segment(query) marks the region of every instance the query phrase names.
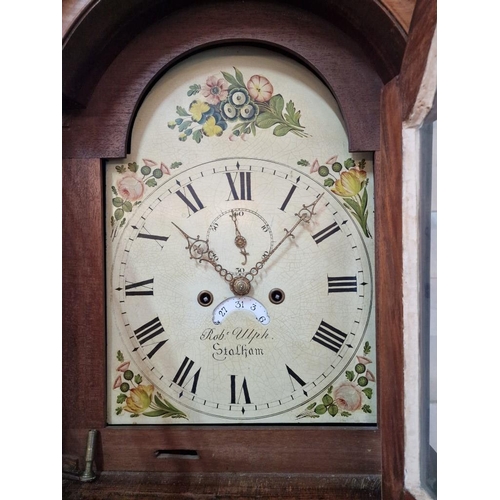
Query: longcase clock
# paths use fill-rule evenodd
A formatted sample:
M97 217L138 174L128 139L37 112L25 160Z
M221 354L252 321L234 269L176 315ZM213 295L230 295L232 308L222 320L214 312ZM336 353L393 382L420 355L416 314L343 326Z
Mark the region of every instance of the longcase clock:
M249 473L249 478L271 473L278 482L284 473L299 490L311 474L322 475L339 489L363 490L361 483L339 486L335 481L353 473L363 476L374 492L380 490L381 450L380 417L389 406L379 406L389 378L379 378L380 362L380 322L388 319L388 303L378 297L391 278L378 253L390 239L393 221L381 222L390 211L381 191L380 158L380 93L385 82L397 73L405 38L396 28L392 45L368 46L366 40L382 39L394 23L375 2L361 19L368 33L353 24L348 6L315 8L271 2L227 2L182 6L154 6L146 2L141 15L134 18L132 7L117 14L138 27L130 44L119 37L103 49L98 65L87 64L84 51L68 65L74 69L65 81L64 192L65 237L64 256L64 453L83 454L88 429L97 428L99 435L95 466L105 479L108 470L195 474ZM77 38L69 40L65 51L70 52Z

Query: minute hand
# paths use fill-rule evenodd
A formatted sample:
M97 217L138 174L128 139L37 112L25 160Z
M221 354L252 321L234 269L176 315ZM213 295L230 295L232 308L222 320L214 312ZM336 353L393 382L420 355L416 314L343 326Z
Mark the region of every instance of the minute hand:
M315 213L314 210L316 205L324 194L322 193L314 202L309 205L303 205L301 210L295 214L299 218L292 227L291 229L283 229L286 233L285 235L271 251L260 261L255 264L245 276L251 282L263 266L282 244L286 239L291 237L294 238L295 236L293 232L302 222L309 223Z

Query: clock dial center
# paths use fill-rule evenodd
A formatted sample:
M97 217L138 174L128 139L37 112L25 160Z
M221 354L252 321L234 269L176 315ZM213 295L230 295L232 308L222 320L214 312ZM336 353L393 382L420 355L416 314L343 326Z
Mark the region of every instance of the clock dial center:
M231 283L231 289L235 295L242 296L246 295L250 292L251 288L250 282L246 277L242 276L237 276Z

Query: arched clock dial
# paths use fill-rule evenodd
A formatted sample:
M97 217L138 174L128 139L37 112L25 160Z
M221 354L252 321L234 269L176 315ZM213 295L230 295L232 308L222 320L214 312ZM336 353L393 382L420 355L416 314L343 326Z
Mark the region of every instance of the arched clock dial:
M345 372L359 353L372 314L373 278L369 255L357 224L338 198L310 177L307 171L272 161L239 157L212 161L183 169L161 184L132 209L128 221L117 235L110 273L109 290L112 318L110 328L125 348L121 351L123 368L117 383L128 384L128 412L136 411L137 423L297 423L297 414L323 397L335 383L345 378ZM248 288L240 294L233 284L238 277L248 280ZM171 415L179 418L159 418Z

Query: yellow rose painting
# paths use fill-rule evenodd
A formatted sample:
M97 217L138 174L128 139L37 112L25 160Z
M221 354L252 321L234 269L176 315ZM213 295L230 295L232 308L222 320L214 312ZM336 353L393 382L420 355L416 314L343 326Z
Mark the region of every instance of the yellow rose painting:
M167 400L158 393L154 394L154 386L150 384L143 384L143 379L141 375L133 372L130 368L130 361L125 361L122 352L118 350L116 358L120 364L116 369L118 374L113 385L113 390L120 390L116 400L117 406L114 412L118 415L126 415L122 412L127 412L132 419L141 416L149 417L180 418L187 419L187 415L175 407Z
M344 206L358 222L364 234L368 238L372 238L368 225L368 194L366 190L368 182L368 177L365 168L367 162L363 159L357 163L351 158L346 159L343 164L337 161L337 156L332 156L321 165L317 158L311 163L304 159L299 160L296 164L306 167L310 167L310 174L316 173L325 178L324 186L330 188L331 192L342 199Z

